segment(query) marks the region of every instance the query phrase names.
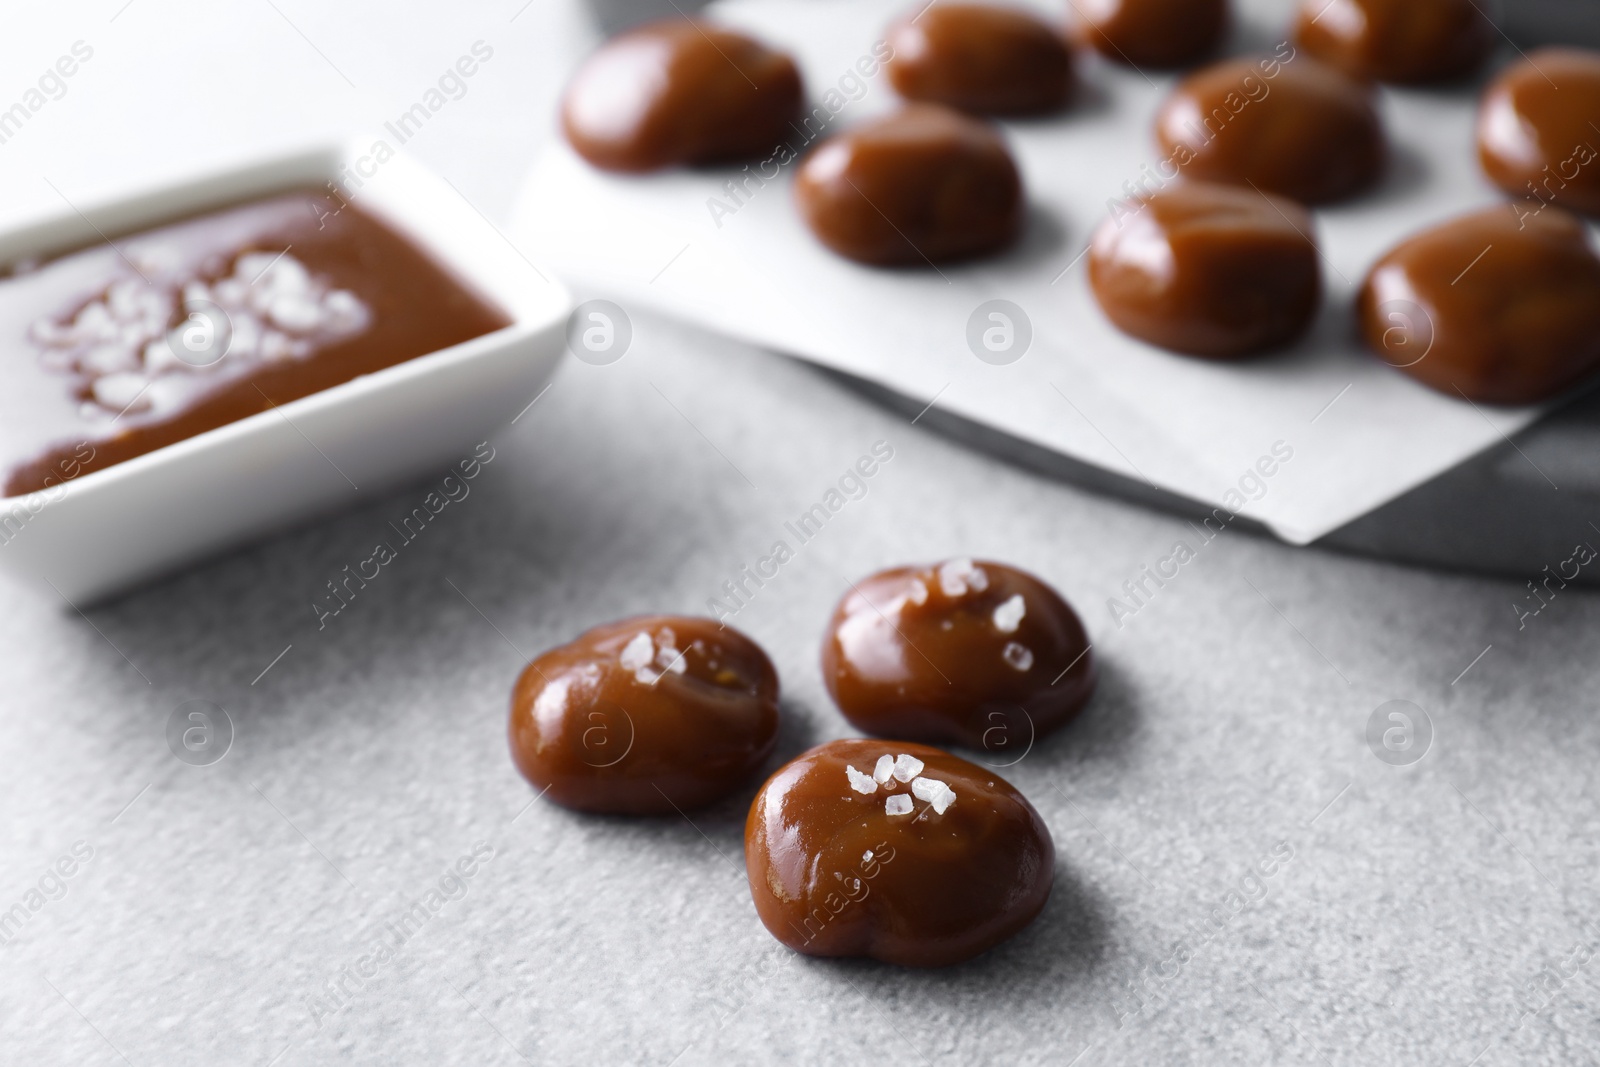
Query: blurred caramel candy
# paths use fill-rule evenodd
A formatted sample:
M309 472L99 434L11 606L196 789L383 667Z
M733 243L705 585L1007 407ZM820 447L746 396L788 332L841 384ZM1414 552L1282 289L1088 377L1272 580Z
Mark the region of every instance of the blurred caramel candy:
M1381 123L1369 88L1332 67L1289 51L1286 57L1231 59L1206 68L1181 81L1162 105L1156 119L1156 135L1164 151L1187 177L1249 186L1314 205L1345 199L1371 186L1383 172L1387 153Z
M1310 213L1294 202L1241 187L1185 181L1134 202L1131 215L1118 214L1102 223L1094 236L1089 264L1091 287L1103 311L1122 331L1169 350L1218 359L1236 358L1289 343L1307 331L1321 300L1321 270Z
M1475 70L1489 54L1496 40L1495 28L1474 0L1302 0L1295 28L1296 42L1309 53L1357 77L1402 84L1418 84L1460 78Z
M844 257L879 266L911 266L957 260L992 253L1012 243L1021 229L1025 207L1020 176L1001 134L987 124L936 104L912 104L893 114L827 140L805 159L796 177L795 194L801 216L821 242Z
M1503 71L1486 90L1479 112L1478 145L1480 161L1488 177L1508 193L1591 215L1600 215L1600 93L1600 52L1571 48L1541 49Z
M573 148L594 166L613 171L646 172L677 165L713 164L767 156L790 135L790 124L800 113L803 94L800 75L792 59L742 34L681 17L649 24L610 39L585 61L570 82L562 104L562 127Z
M908 99L946 105L972 114L1022 114L1046 112L1061 108L1071 95L1073 80L1072 59L1063 35L1055 28L1027 11L983 4L952 3L921 7L893 25L886 36L894 55L886 67L896 92Z
M1078 36L1088 46L1110 58L1136 67L1179 68L1201 60L1216 51L1230 24L1229 0L1079 0L1073 5L1079 16Z
M1507 205L1451 220L1409 238L1379 260L1368 275L1358 300L1361 328L1369 348L1398 369L1440 392L1492 404L1518 405L1546 400L1589 378L1600 366L1600 261L1579 218L1553 207L1521 216Z

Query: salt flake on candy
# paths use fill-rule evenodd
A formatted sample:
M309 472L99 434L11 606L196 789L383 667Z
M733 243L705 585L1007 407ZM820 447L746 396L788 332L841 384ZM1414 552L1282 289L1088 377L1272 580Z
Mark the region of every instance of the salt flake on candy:
M884 754L878 760L874 769L873 778L880 784L887 783L891 778L895 761L890 755Z
M847 765L846 770L850 786L854 791L866 795L874 794L878 788L878 783L871 777L859 771L852 765Z
M973 559L965 557L948 561L939 566L937 574L941 590L947 597L963 597L969 590L980 592L988 587L988 579L986 573L974 564Z
M992 614L992 621L997 630L1003 633L1015 633L1026 613L1026 605L1023 597L1020 593L1013 596L996 607Z
M1020 672L1025 672L1032 668L1034 657L1030 649L1023 645L1014 641L1007 643L1002 652L1002 656L1006 663L1014 669Z
M901 782L907 782L918 776L924 767L924 762L908 754L903 753L898 755L894 762L892 772L895 779Z
M649 634L641 631L632 638L619 654L619 663L623 668L634 672L636 681L647 685L655 682L660 675L649 667L655 656L655 649Z
M956 795L946 782L935 779L918 777L911 785L913 795L929 803L937 814L943 814L956 799Z

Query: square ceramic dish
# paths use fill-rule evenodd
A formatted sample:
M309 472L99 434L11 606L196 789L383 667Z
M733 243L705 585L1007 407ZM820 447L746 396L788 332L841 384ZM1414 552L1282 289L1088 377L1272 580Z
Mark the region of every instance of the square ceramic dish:
M549 271L542 272L450 186L401 154L377 163L367 147L350 144L313 148L64 213L0 233L0 265L53 254L273 193L334 182L347 198L393 227L506 312L513 322L505 328L356 379L39 492L0 499L0 574L77 606L118 592L204 557L353 502L465 457L492 430L514 418L551 376L563 349L569 295Z

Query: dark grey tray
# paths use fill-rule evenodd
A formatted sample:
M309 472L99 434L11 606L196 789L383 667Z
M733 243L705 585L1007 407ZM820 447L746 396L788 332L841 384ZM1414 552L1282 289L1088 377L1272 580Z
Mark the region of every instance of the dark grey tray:
M1506 442L1484 452L1426 484L1320 539L1315 546L1455 570L1500 574L1538 582L1546 579L1545 566L1559 573L1580 544L1600 546L1600 395L1599 391L1573 401ZM943 410L863 379L818 367L818 371L927 426L985 452L1052 477L1179 514L1202 516L1211 510L1204 505L1033 444ZM1600 584L1600 559L1573 578L1578 584ZM1242 517L1236 525L1266 535L1265 528Z

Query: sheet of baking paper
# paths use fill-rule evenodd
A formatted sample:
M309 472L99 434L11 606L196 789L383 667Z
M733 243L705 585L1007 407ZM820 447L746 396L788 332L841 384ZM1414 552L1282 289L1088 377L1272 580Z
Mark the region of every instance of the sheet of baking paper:
M1382 107L1395 154L1384 186L1352 204L1316 213L1327 276L1327 306L1312 335L1295 349L1243 364L1219 365L1165 353L1118 333L1101 315L1088 289L1084 251L1092 231L1130 182L1151 184L1160 157L1149 133L1153 113L1174 79L1089 59L1083 61L1084 96L1064 116L1004 125L1027 183L1033 214L1021 245L1000 258L969 265L890 271L859 267L821 248L804 228L791 203L792 162L764 184L739 169L620 178L596 172L560 144L542 157L527 181L514 224L518 241L580 285L629 307L652 307L762 345L853 373L1032 442L1208 504L1231 505L1295 544L1312 541L1444 471L1534 420L1538 410L1492 410L1428 391L1364 352L1354 338L1349 305L1367 267L1400 237L1425 225L1498 200L1474 162L1472 129L1475 95L1471 89L1383 92ZM814 101L837 110L827 128L837 131L896 106L885 74L861 75L887 22L906 5L896 0L729 0L708 13L795 53ZM1264 53L1283 42L1287 4L1264 0L1244 17L1238 36ZM1004 344L1004 323L975 312L992 299L1022 308L1032 335L1020 360L990 363L1021 350L1015 333L1010 352L991 354L983 340Z

